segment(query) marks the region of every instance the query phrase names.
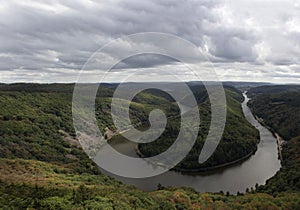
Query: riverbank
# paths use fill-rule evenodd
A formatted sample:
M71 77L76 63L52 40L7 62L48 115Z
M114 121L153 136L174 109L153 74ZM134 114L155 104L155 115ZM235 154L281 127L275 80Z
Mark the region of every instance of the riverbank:
M280 160L283 161L282 150L283 141L281 137L280 137L278 133L275 133L276 139L277 139L278 149Z
M283 141L282 137L272 128L270 127L266 124L265 124L264 120L256 115L254 115L254 117L257 121L271 132L276 139L277 145L278 154L280 161L283 161L282 149ZM247 91L245 91L244 93L246 96L247 92ZM252 112L251 108L249 106L249 108L251 111Z
M178 168L176 167L170 170L177 172L180 172L186 174L190 174L192 175L198 173L211 172L222 169L225 169L232 166L237 165L243 162L249 158L253 155L254 155L257 150L254 151L236 160L222 164L210 167L201 168L191 169ZM141 158L147 158L139 149L137 144L135 147L136 154ZM152 164L164 167L165 166L158 163L152 163Z
M255 119L270 131L276 139L277 145L278 154L280 161L283 161L282 148L283 142L284 142L282 138L275 130L264 123L263 119L258 117L258 116L255 115Z

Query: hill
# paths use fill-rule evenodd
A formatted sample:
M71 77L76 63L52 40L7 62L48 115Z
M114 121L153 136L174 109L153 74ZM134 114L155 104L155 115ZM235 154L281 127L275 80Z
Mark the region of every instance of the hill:
M214 154L204 163L200 165L198 159L201 149L203 146L209 129L210 121L210 104L208 96L203 86L192 86L192 90L198 100L200 116L202 124L200 126L200 131L195 144L191 151L184 160L175 167L176 170L187 171L202 171L217 167L221 165L229 163L248 156L256 151L256 145L259 140L259 136L258 132L244 117L240 104L243 99L241 93L232 87L226 86L225 88L227 104L227 113L225 129L221 140ZM139 145L139 149L142 154L147 157L159 154L167 149L172 144L178 133L180 124L179 118L174 120L167 126L166 131L159 139L154 142Z
M268 126L272 131L277 133L285 140L282 145L283 160L281 170L273 177L269 180L267 185L259 187L259 192L278 193L284 191L300 191L300 120L298 116L300 116L300 86L292 85L281 86L260 87L251 89L250 88L249 93L253 98L249 105L255 115L262 119L264 124Z
M35 84L26 84L8 85L0 84L0 91L0 208L7 209L133 209L247 209L251 208L262 209L295 209L299 208L300 198L299 193L279 193L276 197L263 193L259 194L252 192L242 196L236 196L206 193L199 193L189 188L167 188L160 186L157 191L145 192L138 190L134 187L125 185L114 179L102 174L97 167L87 156L73 139L75 135L72 125L71 114L72 84L39 85ZM143 114L133 114L133 120L139 121L153 108L163 103L166 109L172 101L159 93L149 92L144 93L136 98L133 107ZM97 114L103 117L107 116L109 108L109 97L112 93L115 85L102 87L98 96L106 100L100 100L103 104L97 102ZM229 90L228 96L233 104L229 105L232 109L232 116L238 117L239 110L237 100L240 95ZM99 128L112 127L111 120L108 116L99 122ZM160 97L159 103L150 104L141 102L155 101ZM172 110L165 110L171 114L176 114L176 105ZM205 99L198 102L205 103Z

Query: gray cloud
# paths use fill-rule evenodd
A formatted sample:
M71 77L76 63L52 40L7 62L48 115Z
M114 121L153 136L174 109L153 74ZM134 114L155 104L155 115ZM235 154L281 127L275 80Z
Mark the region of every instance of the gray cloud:
M77 74L89 57L98 49L113 39L129 34L141 32L161 32L174 34L190 41L202 49L213 63L221 79L228 80L234 79L249 80L251 71L256 78L260 75L262 79L269 79L281 77L284 82L299 82L300 48L300 2L295 0L281 1L256 1L244 0L238 1L218 0L180 0L176 1L170 0L162 1L158 0L146 1L135 0L117 1L67 0L63 1L53 0L49 1L35 0L19 1L15 0L7 1L2 0L0 4L0 64L1 82L34 81L51 82L59 80L67 82L75 81ZM144 55L124 60L115 67L116 71L123 73L131 69L148 68L167 66L178 74L178 62L162 56ZM118 59L118 51L123 50L131 50L143 43L122 43L105 57L111 59ZM174 51L181 55L185 55L185 50L173 43ZM206 65L204 61L191 56L191 63L200 62L199 65ZM162 48L169 43L161 43L160 46L148 46L149 51L154 47ZM279 68L288 70L278 72ZM103 68L107 67L103 61Z

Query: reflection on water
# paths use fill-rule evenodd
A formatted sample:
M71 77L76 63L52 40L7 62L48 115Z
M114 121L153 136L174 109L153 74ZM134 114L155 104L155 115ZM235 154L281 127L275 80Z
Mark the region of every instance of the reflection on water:
M273 176L281 167L278 157L277 145L276 141L271 132L256 121L247 105L248 99L244 93L245 100L242 104L244 114L249 122L259 130L261 140L258 146L258 148L255 154L245 161L239 164L205 174L191 175L185 175L178 172L170 171L155 177L140 179L135 179L120 177L102 170L103 173L116 178L124 183L137 186L137 188L148 191L157 189L158 182L159 183L164 186L172 186L177 187L182 186L191 187L200 192L220 192L218 191L229 192L233 194L239 192L245 192L246 188L254 187L256 183L261 184L265 184L266 180ZM135 157L139 157L136 154L134 149L136 144L120 138L118 140L111 143L116 149L124 154Z

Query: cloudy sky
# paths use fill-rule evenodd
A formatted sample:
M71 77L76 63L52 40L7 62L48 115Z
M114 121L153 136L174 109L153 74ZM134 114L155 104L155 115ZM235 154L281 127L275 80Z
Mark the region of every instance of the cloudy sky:
M300 0L241 0L237 1L223 0L132 0L18 0L0 0L0 82L10 83L15 82L76 82L80 71L93 53L113 40L133 33L150 32L161 32L178 36L191 42L204 53L208 60L190 58L191 64L204 68L214 68L219 80L244 81L262 81L280 83L300 83ZM153 80L161 78L162 71L167 69L171 74L179 75L186 80L192 80L184 66L178 61L165 56L151 55L140 55L121 61L113 71L115 78L121 78L133 72L147 72L143 78L147 80L149 71ZM131 50L143 44L131 42L121 44L103 56L93 68L89 70L89 81L94 81L93 72L106 70L105 63L109 60L117 60L119 51ZM171 46L184 56L185 52L175 41ZM154 48L164 48L164 43L156 43Z

